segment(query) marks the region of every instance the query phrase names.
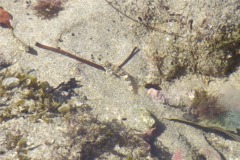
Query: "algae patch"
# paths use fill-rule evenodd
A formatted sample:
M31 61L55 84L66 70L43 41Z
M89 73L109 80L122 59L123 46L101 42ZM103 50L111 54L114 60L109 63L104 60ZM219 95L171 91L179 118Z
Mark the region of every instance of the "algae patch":
M227 106L222 105L219 101L219 97L214 96L209 94L204 90L197 90L196 89L194 98L192 104L189 109L187 113L182 116L184 117L179 117L169 118L169 120L172 120L181 122L197 126L216 131L223 133L227 135L236 141L240 142L240 138L239 134L240 126L239 119L240 121L240 112L238 111L234 111L228 110Z
M47 118L43 113L50 112L57 112L58 107L61 105L55 101L53 94L48 93L48 90L51 88L47 82L38 82L36 77L31 76L26 74L20 73L11 73L6 70L6 71L0 73L0 107L1 105L0 112L0 122L16 117L26 116L30 116L34 121L40 118L42 119Z
M85 105L81 106L83 107L78 108L78 112L71 115L68 121L69 125L68 131L65 135L70 137L69 145L71 146L71 149L77 149L77 153L75 153L75 156L78 155L75 159L104 159L106 156L109 159L145 159L150 156L149 148L143 138L137 135L131 130L127 129L122 123L117 120L113 120L108 122L101 122L94 117L91 112L91 107ZM72 150L69 156L64 158L74 156L74 152Z
M171 80L176 79L187 74L199 74L207 76L219 77L223 77L228 75L235 71L239 65L240 53L240 24L212 24L212 28L205 27L200 25L193 28L190 32L186 27L181 30L175 30L180 33L181 37L177 37L171 36L161 33L155 32L151 32L147 35L143 45L143 49L149 63L149 69L151 77L158 77L155 79ZM178 22L180 23L175 22L174 25L179 26L184 25L184 23ZM214 22L208 21L209 25ZM150 82L155 84L160 82L156 82ZM186 32L181 32L184 30Z
M32 152L42 155L42 148L47 148L50 152L46 151L50 157L55 157L52 159L87 159L109 157L113 157L110 159L128 158L132 158L136 159L150 157L150 152L143 138L135 134L119 122L114 120L109 122L100 122L91 112L92 108L85 103L84 96L72 93L69 84L76 84L73 79L68 82L64 82L56 88L52 88L47 82L39 82L35 77L22 73L12 73L5 71L0 73L0 92L1 96L0 103L0 122L6 121L8 122L3 123L1 139L5 139L1 143L0 151L3 151L3 156L11 155L17 158L28 159L33 156ZM55 139L51 139L49 135L49 131L55 130L54 134L61 135ZM65 98L60 96L62 90L64 90L64 94L68 94ZM8 127L8 125L13 125L13 121L17 122L15 127ZM64 140L67 139L67 143L57 141L60 139ZM58 152L59 149L70 151L68 152ZM43 130L39 132L39 127L44 127ZM56 122L60 123L62 125L55 125ZM54 117L48 116L52 114L56 115ZM41 123L41 121L48 122L52 123ZM42 134L40 139L39 139L38 134ZM38 133L30 133L36 131L37 129ZM18 125L22 123L23 127ZM72 99L68 99L69 95ZM79 96L81 100L79 104ZM40 140L44 136L43 141ZM49 126L54 127L50 129ZM49 128L45 130L46 126Z

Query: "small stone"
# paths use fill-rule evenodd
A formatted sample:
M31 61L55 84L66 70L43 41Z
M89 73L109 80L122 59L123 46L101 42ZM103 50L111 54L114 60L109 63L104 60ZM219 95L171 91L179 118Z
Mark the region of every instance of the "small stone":
M26 86L27 86L31 84L32 82L32 81L29 77L28 80L27 78L25 82Z
M164 94L160 91L153 88L150 88L147 92L152 98L153 99L163 103L166 103L167 101L167 100Z
M156 122L154 118L152 116L150 112L145 108L139 107L141 108L137 108L133 109L132 113L134 116L134 117L131 122L131 128L134 128L135 130L143 132L143 133L153 127Z
M9 78L5 78L2 82L2 85L7 88L11 88L15 87L19 85L19 79L14 77L7 77Z
M70 106L66 105L68 106L65 105L60 107L59 106L58 110L60 113L65 114L69 112L70 110Z

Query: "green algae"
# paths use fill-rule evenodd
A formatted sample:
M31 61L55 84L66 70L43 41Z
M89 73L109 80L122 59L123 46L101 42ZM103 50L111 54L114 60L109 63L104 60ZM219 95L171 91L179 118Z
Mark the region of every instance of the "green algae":
M30 116L32 120L36 121L39 118L43 117L45 112L58 112L57 110L60 104L55 101L53 94L48 93L48 90L51 88L47 82L39 82L36 77L27 74L21 73L11 73L7 70L0 73L0 88L1 104L2 106L0 112L0 122L17 117L24 116ZM15 86L9 87L3 84L3 81L10 77L13 78L18 79L19 83Z
M214 49L218 49L227 50L231 49L236 50L234 49L239 49L240 43L240 24L235 28L228 28L228 31L224 30L221 35L218 39L214 40L217 42L215 42L216 46L215 45Z
M190 121L185 119L181 117L166 118L169 120L175 121L192 125L200 127L206 129L219 132L219 133L223 133L228 136L232 139L238 142L240 142L240 136L236 133L239 128L239 123L234 123L235 120L230 117L232 113L228 113L229 116L219 117L215 119L209 120L204 120L197 122ZM238 111L237 115L238 119L240 117L240 113ZM238 120L239 122L239 119Z

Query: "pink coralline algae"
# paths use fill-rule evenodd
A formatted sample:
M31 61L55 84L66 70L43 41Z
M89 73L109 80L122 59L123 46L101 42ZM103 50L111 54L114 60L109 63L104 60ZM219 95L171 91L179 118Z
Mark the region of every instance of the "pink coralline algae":
M147 92L151 97L151 98L160 102L165 103L167 102L167 100L164 94L159 90L152 88L150 88Z
M172 157L172 160L183 160L183 156L181 150L177 150Z

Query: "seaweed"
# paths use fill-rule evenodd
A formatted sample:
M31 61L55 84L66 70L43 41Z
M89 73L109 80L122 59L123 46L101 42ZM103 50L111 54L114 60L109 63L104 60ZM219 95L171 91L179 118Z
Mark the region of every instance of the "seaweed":
M240 136L238 134L234 133L233 134L231 130L228 130L228 128L224 128L224 127L228 127L227 124L224 126L220 125L216 123L212 123L211 121L200 122L196 122L190 121L180 117L175 117L171 118L165 118L172 121L175 121L191 125L199 127L205 129L212 131L216 131L216 132L225 134L226 135L233 140L238 141L236 142L240 142ZM238 114L240 115L239 112ZM238 127L239 129L239 126ZM235 129L236 131L236 128Z
M99 159L103 158L106 154L110 154L115 155L115 158L119 159L134 159L145 158L149 156L149 147L146 146L146 143L143 138L137 135L131 130L128 129L122 124L117 120L113 120L108 122L100 122L90 111L91 107L87 105L83 105L77 112L72 114L68 120L69 122L69 128L67 133L66 131L66 135L69 136L72 141L70 143L72 148L79 148L79 154L77 159L92 159L99 158Z
M203 128L210 130L219 132L224 134L236 141L240 142L240 137L238 133L240 129L240 112L236 111L227 110L226 106L221 105L219 101L219 97L208 94L205 90L196 90L195 92L195 96L191 105L188 111L188 113L184 114L183 113L183 117L179 117L167 118L167 119L171 120L185 123Z
M36 78L32 76L22 73L11 73L7 71L0 73L0 93L2 102L1 103L2 106L0 112L0 122L5 121L12 118L17 117L29 115L31 116L32 120L36 121L39 118L43 118L45 112L54 112L58 113L58 109L60 105L54 98L53 94L46 92L52 87L46 82L38 82Z
M16 152L16 156L15 154L14 158L24 160L30 160L30 159L27 155L28 153L27 138L26 139L20 131L16 131L10 132L10 131L6 133L6 143L0 145L5 146L6 146L6 149L15 151Z
M211 95L208 95L206 91L204 90L197 90L196 89L194 98L189 110L188 114L192 115L198 119L213 119L217 117L222 116L227 112L225 108L218 102L218 99L219 97Z
M37 12L36 13L38 16L43 18L44 19L50 19L56 17L60 11L64 9L62 5L62 2L59 0L38 0L36 5L35 5L33 9Z

